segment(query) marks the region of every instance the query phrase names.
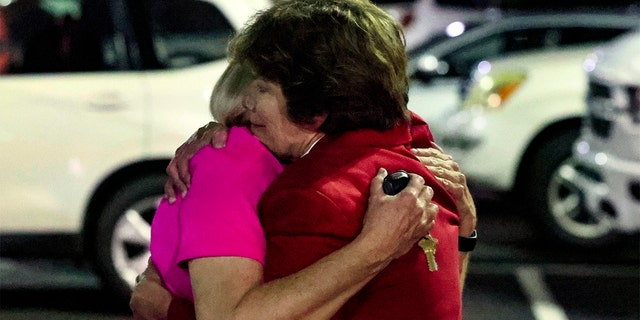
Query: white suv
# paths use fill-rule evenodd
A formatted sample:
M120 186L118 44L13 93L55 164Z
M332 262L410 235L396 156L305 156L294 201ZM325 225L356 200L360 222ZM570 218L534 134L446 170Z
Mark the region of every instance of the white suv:
M464 20L454 22L419 46L411 49L409 65L409 72L412 76L409 94L409 108L428 120L436 135L443 116L453 111L459 101L460 82L465 80L474 69L478 62L489 59L494 60L519 53L544 50L551 50L588 43L597 44L611 39L639 25L638 16L634 14L549 12L543 13L515 14L511 13L501 16L488 11L484 15L478 16L468 15Z
M447 151L452 153L465 171L472 186L484 195L487 191L506 195L516 203L521 212L539 222L540 230L546 231L546 239L580 247L589 247L610 244L610 232L595 232L593 222L574 216L580 203L573 190L561 182L565 165L571 163L572 147L580 132L581 120L586 110L584 98L587 90L587 79L583 67L583 60L595 49L595 44L583 44L559 48L546 48L518 54L506 58L479 62L465 99L457 110L446 115L442 121L433 123L436 138Z
M581 134L575 145L573 154L575 162L562 172L563 182L575 188L582 201L580 209L588 221L593 221L590 229L572 219L566 219L567 228L593 236L600 237L605 234L614 237L619 233L637 233L640 229L640 30L617 39L598 49L585 60L585 68L588 73L589 87L587 97L588 109Z
M5 256L30 254L52 256L75 254L92 262L105 285L120 297L127 298L136 275L145 268L148 256L149 225L163 188L166 166L176 147L209 118L208 100L213 85L226 66L226 46L228 38L257 11L270 6L269 0L158 0L150 1L128 0L17 0L0 3L0 58L10 54L9 64L0 69L0 147L2 151L0 218L1 252Z

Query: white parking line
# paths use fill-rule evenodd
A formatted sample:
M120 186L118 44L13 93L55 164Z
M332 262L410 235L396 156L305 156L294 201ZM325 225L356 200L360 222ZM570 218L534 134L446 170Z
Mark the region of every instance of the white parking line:
M551 294L544 281L542 272L540 268L528 266L526 267L518 267L516 270L516 276L524 292L529 300L534 317L539 320L568 320L568 318L561 306L557 304L552 294Z

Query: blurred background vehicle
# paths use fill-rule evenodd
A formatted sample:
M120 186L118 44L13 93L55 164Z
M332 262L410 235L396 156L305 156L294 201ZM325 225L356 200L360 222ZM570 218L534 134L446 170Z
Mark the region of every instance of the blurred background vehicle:
M0 250L4 256L33 254L47 256L77 255L80 261L90 261L106 286L119 297L127 300L135 278L146 266L148 256L149 224L163 191L166 165L177 147L197 128L210 119L208 101L213 85L226 66L226 45L229 38L253 13L270 5L267 0L174 0L152 1L124 0L16 0L0 3L0 14L4 20L5 51L9 56L0 81L0 146L4 152L0 177L3 200L0 205Z
M610 39L635 27L640 23L637 14L588 13L558 12L554 13L517 13L491 14L452 22L439 32L410 53L409 72L412 78L409 96L409 108L421 115L429 121L435 134L439 136L440 124L447 115L454 112L460 102L460 90L468 85L460 82L468 81L470 74L478 63L483 60L507 56L522 52L547 49L551 50L586 43L596 44Z
M450 4L443 1L431 0L420 0L399 2L391 0L379 0L380 5L399 21L403 24L407 49L410 54L415 51L420 47L424 47L424 43L443 36L443 32L452 22L461 22L468 24L477 21L486 21L500 16L500 10L492 5L483 5L454 3ZM457 30L451 30L451 32L457 32Z
M441 35L441 31L454 22L462 22L466 24L477 22L495 21L502 16L553 13L587 13L636 14L640 13L640 3L636 0L612 0L608 1L592 0L561 2L549 0L436 0L374 0L403 24L408 51L412 53L432 39Z
M464 169L470 183L485 192L496 193L524 204L528 211L521 213L537 222L548 241L578 247L596 247L611 244L613 239L609 228L605 232L598 222L575 217L576 198L564 185L557 182L561 174L560 169L570 161L572 146L580 131L581 121L586 109L584 98L587 90L587 80L582 67L584 60L600 41L589 42L591 33L552 33L549 37L566 45L546 46L500 59L479 62L463 101L455 112L447 114L441 122L440 141L443 147L453 155ZM605 28L605 32L593 33L612 37L623 32L613 32ZM630 21L640 28L640 20L635 17ZM550 40L543 36L538 41L544 43Z
M585 60L584 66L588 76L588 88L586 98L588 108L583 123L581 134L573 149L573 162L559 169L558 184L566 186L574 195L572 212L566 215L561 222L568 224L566 229L589 236L599 233L614 237L619 233L637 233L640 229L640 31L619 38L599 48ZM579 217L599 227L595 231L575 222Z

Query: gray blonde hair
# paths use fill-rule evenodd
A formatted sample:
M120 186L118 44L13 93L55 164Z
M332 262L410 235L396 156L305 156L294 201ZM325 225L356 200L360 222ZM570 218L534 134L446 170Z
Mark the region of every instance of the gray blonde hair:
M256 77L250 66L247 64L233 60L227 67L217 82L213 89L210 101L210 112L217 121L228 127L237 126L242 126L247 124L247 120L245 116L245 110L242 104L242 93Z

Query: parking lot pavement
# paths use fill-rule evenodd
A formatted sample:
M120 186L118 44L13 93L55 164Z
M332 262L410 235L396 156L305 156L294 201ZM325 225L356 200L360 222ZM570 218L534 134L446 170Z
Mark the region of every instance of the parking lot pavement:
M545 263L527 264L518 262L486 261L479 254L479 261L472 261L465 287L463 312L465 320L629 320L640 320L640 283L637 265L609 265ZM60 320L65 319L115 319L120 320L131 319L126 306L115 305L107 294L100 289L97 279L91 272L70 262L58 261L0 259L0 318L9 320L36 319Z
M463 314L465 320L508 319L561 320L640 320L640 246L638 236L629 237L629 241L609 250L580 250L544 244L529 223L517 215L518 208L504 207L497 203L479 203L479 236L482 240L472 255L468 278L465 285Z
M640 282L638 266L628 265L559 264L558 264L481 263L474 263L469 273L464 293L464 320L506 319L557 320L635 320L640 319Z
M640 247L636 238L625 246L597 255L588 250L569 250L559 247L550 248L539 244L533 231L525 221L500 208L479 206L479 244L472 254L469 271L463 295L463 315L466 320L640 320ZM99 282L93 273L86 268L64 260L17 260L0 258L0 319L15 320L29 319L70 320L120 320L131 319L127 305L116 305L108 295L100 289Z

